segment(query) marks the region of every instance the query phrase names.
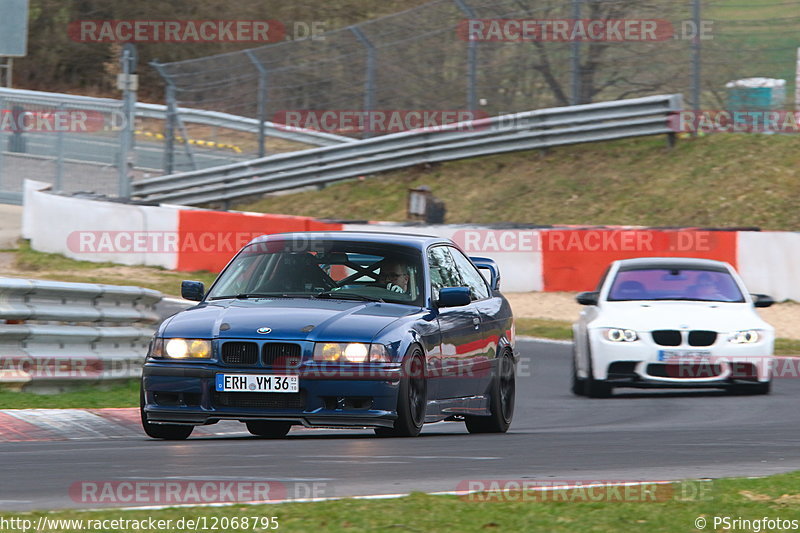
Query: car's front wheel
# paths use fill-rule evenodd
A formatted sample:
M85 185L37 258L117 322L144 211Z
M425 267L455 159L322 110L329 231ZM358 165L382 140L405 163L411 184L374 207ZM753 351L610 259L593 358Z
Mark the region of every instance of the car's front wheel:
M245 423L248 430L252 435L267 438L281 438L286 436L290 430L292 425L290 422L272 421L249 421Z
M583 389L584 395L590 398L607 398L611 396L613 387L604 380L598 380L594 378L592 357L589 345L587 342L588 360L588 368L587 377L583 382L584 387Z
M577 356L575 348L573 343L572 367L571 386L571 391L574 395L581 396L585 396L585 388L584 379L578 377L577 370Z
M465 422L467 429L470 433L504 433L508 430L513 417L515 398L515 367L513 358L509 352L505 352L501 357L498 363L498 371L492 382L490 394L490 416L465 416Z
M398 391L397 412L397 417L392 428L375 428L376 435L380 436L403 437L411 437L418 436L424 423L427 403L427 383L425 373L425 363L421 351L418 347L414 347L410 355L406 358L403 371L404 375L401 377Z
M739 395L766 395L771 393L771 381L768 382L760 383L749 385L735 385L727 389L730 394Z
M154 424L149 422L144 411L144 391L142 387L140 390L140 413L141 423L144 431L149 437L158 439L169 440L185 440L190 436L194 428L193 426L189 425L163 424Z

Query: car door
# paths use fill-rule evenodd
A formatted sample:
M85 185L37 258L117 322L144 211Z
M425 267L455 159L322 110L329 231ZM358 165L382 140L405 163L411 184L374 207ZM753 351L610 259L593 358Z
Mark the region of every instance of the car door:
M437 399L449 399L466 397L475 395L478 389L470 375L470 360L473 343L480 338L480 316L473 303L465 306L438 309L437 319L440 331L440 352L430 364ZM428 249L428 260L434 301L438 300L438 291L442 288L467 286L460 275L449 246L439 245Z
M505 323L503 311L503 298L493 297L485 279L469 259L458 249L450 246L449 250L453 258L462 280L470 289L472 304L479 317L479 334L471 343L465 362L468 366L469 375L473 376L473 386L477 395L485 394L491 381L492 371L497 362L498 348L500 339L505 333Z

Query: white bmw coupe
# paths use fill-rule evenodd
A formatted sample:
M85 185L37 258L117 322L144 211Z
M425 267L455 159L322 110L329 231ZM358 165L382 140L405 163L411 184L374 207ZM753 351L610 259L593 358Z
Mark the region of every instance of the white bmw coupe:
M754 308L771 306L774 302L769 296L748 293L741 279L730 264L711 260L687 258L639 258L613 262L599 282L597 291L578 294L577 301L586 306L574 326L572 390L577 396L606 397L617 387L652 388L722 388L735 393L767 394L770 390L773 362L774 328L761 319Z

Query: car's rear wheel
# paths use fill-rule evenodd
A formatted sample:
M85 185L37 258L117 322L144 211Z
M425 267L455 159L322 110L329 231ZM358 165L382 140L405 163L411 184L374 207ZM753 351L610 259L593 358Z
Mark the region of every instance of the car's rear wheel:
M151 423L147 420L147 416L144 410L144 389L140 387L140 411L141 423L144 431L149 437L158 439L169 440L185 440L190 436L194 428L193 426L189 425L163 424L155 424Z
M581 396L585 396L585 388L584 379L578 377L577 370L577 354L573 343L572 368L571 391L574 395Z
M425 364L421 351L418 347L414 347L403 365L403 376L401 377L398 392L397 417L392 428L375 428L376 435L380 436L403 437L411 437L418 436L424 423L427 401L427 383L425 375Z
M492 382L489 396L490 416L465 416L465 422L467 429L470 433L505 433L510 426L513 416L515 400L515 367L513 358L507 350L500 358L498 362L497 373Z
M286 436L290 430L292 425L290 422L272 421L249 421L245 423L248 430L252 435L267 438L281 438Z

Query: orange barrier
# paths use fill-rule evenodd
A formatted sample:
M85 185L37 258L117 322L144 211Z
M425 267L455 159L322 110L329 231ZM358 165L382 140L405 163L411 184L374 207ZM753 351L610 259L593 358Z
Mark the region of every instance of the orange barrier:
M542 269L544 291L587 291L595 288L608 265L614 260L641 257L695 257L725 261L736 267L737 253L737 231L681 230L630 230L608 229L577 229L573 230L545 230L541 232Z
M192 271L205 270L213 272L220 272L237 251L253 238L261 235L297 231L338 231L343 228L341 224L323 222L309 217L267 214L257 214L185 209L179 212L177 254L177 271Z

